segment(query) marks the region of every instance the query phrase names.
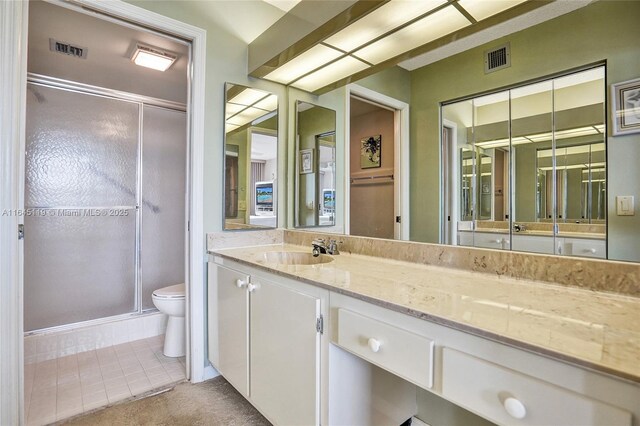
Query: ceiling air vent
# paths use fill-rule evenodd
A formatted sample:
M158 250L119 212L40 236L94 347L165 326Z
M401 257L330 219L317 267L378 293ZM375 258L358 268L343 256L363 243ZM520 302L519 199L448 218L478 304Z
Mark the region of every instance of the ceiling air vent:
M51 38L49 39L50 47L50 51L60 53L67 55L79 58L86 59L87 57L88 50L87 48L74 45L68 43L55 40Z
M485 66L485 74L489 73L505 68L510 67L511 63L510 56L510 47L509 43L508 43L497 48L491 50L485 51L485 58L484 62Z

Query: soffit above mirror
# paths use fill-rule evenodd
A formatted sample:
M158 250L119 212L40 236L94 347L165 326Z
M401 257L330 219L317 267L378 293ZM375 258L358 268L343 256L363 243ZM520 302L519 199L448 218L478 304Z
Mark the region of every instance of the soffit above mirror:
M327 2L303 1L249 46L249 75L273 81L317 94L321 94L395 65L411 70L430 63L429 53L438 51L439 59L486 42L487 35L492 39L515 32L587 5L590 0L568 2L545 0L360 0L303 36L296 37L289 26L291 15L304 6L307 14L314 8L322 8ZM446 54L448 45L456 45L451 54Z

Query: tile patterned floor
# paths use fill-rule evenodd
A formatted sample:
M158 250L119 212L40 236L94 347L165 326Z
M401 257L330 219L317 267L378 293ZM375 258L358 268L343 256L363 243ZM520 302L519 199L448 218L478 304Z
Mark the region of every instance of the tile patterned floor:
M164 336L157 336L114 346L80 353L56 359L25 365L25 409L27 425L44 425L123 400L183 379L185 378L185 358L166 358L162 353Z

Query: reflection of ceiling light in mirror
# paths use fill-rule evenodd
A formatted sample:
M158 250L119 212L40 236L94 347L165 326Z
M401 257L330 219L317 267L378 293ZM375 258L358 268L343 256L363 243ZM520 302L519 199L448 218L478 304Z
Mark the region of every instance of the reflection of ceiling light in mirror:
M458 3L478 21L485 19L510 8L524 2L526 0L459 0Z
M564 130L555 132L555 139L563 139L582 136L595 135L604 133L605 125L595 125L584 127ZM551 140L553 135L550 131L549 133L543 133L518 137L512 139L511 145L517 145L527 143L531 143L547 141ZM493 148L509 146L509 139L499 139L497 140L478 142L474 145L485 148Z
M157 48L142 44L137 44L131 60L137 65L161 71L166 71L177 59L176 55Z
M325 43L336 47L345 51L351 51L403 24L445 3L447 0L392 0L325 40Z
M465 17L453 6L449 6L424 18L382 39L356 51L355 55L371 63L377 64L394 57L401 53L418 47L469 25L472 23Z
M249 106L268 96L270 93L250 88L246 88L243 90L227 102Z
M267 111L275 111L277 108L277 104L278 100L276 95L271 95L266 98L260 101L253 105L253 107L259 108L264 110Z
M354 58L347 56L327 66L292 83L294 87L311 92L350 75L360 71L368 67L367 64Z
M333 60L341 56L343 53L332 48L319 44L286 63L265 76L264 79L275 81L284 84L288 84L296 79Z
M225 133L228 133L240 127L239 125L232 124L228 122L225 125Z
M227 119L241 111L247 107L246 105L241 105L229 102L227 102L225 110L225 114L226 118Z
M228 123L235 124L241 126L251 122L262 116L267 113L263 110L251 107L248 107L241 112L235 115L226 121L230 122Z

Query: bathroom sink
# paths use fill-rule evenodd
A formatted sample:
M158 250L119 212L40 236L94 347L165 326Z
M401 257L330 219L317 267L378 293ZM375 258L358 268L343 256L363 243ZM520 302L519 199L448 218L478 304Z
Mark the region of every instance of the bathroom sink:
M276 263L286 265L311 265L328 263L334 260L332 257L324 254L321 254L315 258L312 253L304 252L267 252L264 255L266 262Z

